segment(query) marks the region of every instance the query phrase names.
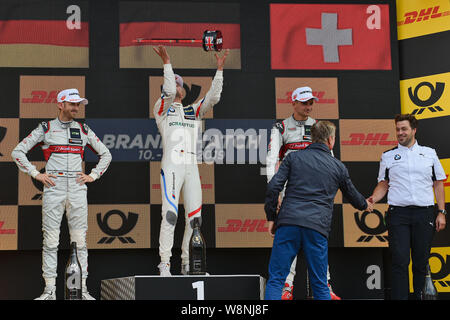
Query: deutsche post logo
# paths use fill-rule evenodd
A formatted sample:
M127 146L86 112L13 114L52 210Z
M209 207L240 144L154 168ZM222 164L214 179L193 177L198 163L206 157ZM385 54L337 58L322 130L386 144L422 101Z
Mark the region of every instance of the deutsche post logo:
M450 247L433 247L430 251L429 263L431 272L431 277L435 286L437 291L444 293L450 292ZM413 292L412 279L412 264L410 261L409 270L409 274L410 292Z
M422 77L403 80L400 81L400 92L402 113L410 113L415 115L419 119L449 116L450 112L448 106L450 102L450 93L448 85L450 82L450 72L438 74Z
M388 239L387 228L385 222L385 217L388 205L386 204L375 204L373 212L363 211L362 212L355 209L349 204L343 204L343 211L344 245L346 247L388 247Z
M369 242L376 238L381 242L385 242L389 240L386 235L381 235L388 231L384 221L384 215L376 209L372 212L364 211L361 215L358 211L354 213L355 222L360 230L364 233L355 241L360 242ZM374 226L369 226L366 220L370 215L376 216L376 222Z
M12 161L11 156L11 152L17 144L19 139L19 120L14 118L8 119L9 118L0 119L0 162L8 162Z
M443 94L445 87L445 83L441 82L436 82L434 86L429 82L421 82L415 87L413 92L412 86L408 88L408 94L410 99L418 108L413 110L412 113L413 115L417 114L419 115L423 113L427 109L431 112L440 112L444 111L443 108L435 104L439 101ZM430 94L428 98L421 99L418 95L418 91L423 87L427 87L430 91Z
M127 205L119 204L117 205L89 205L88 230L87 236L88 248L102 249L125 248L150 248L150 210L148 205Z
M102 244L110 244L117 238L123 243L136 243L134 239L129 236L125 236L136 226L138 219L139 215L135 213L129 212L127 216L121 210L110 210L102 217L101 213L97 213L97 222L100 228L107 236L100 239L97 243ZM122 220L120 228L111 228L108 223L109 218L113 215L116 215Z

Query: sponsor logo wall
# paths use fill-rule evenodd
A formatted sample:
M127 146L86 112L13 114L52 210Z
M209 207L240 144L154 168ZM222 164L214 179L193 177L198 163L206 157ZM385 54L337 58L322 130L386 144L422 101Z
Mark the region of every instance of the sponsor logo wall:
M450 291L450 247L432 247L430 251L429 266L430 264L431 277L438 293L449 293ZM412 265L410 262L409 268L409 272L410 292L413 292L412 282Z
M338 126L334 155L345 163L352 178L362 177L361 171L376 172L381 154L396 144L393 115L401 111L397 87L399 82L395 43L396 21L392 20L393 1L377 5L361 4L267 4L256 9L263 16L260 33L250 33L250 26L241 21L249 9L238 3L176 2L118 1L117 38L112 66L105 67L97 52L88 49L95 44L83 41L89 30L87 2L74 1L80 8L80 42L75 49L87 53L82 62L68 59L64 65L57 61L51 66L37 59L29 70L21 61L8 64L17 77L9 77L17 90L4 93L13 104L7 106L16 117L0 117L0 171L12 184L0 189L0 225L0 250L39 250L39 215L43 186L18 170L10 157L11 149L42 121L56 118L56 93L63 88L76 88L90 100L86 107L81 107L77 117L88 125L111 151L113 160L105 176L88 186L89 216L88 247L98 249L158 248L161 202L160 168L162 157L162 141L153 114L153 107L160 95L163 81L161 60L148 45L132 42L138 38L178 37L183 38L200 38L205 29L221 29L224 35L224 47L231 50L224 72L224 85L220 102L202 119L198 153L205 221L203 226L208 248L271 248L272 238L268 235L263 206L267 182L265 160L272 124L292 115L291 93L296 87L309 86L320 100L313 105L312 118L330 120ZM360 212L352 208L343 194L338 191L334 208L333 230L330 240L330 247L386 247L386 232L382 223L387 204L379 204L375 213ZM216 68L214 54L196 45L167 46L175 72L183 76L185 93L183 104L188 105L201 100L208 91ZM45 162L39 146L29 152L29 158L39 170L44 170ZM85 170L89 172L99 158L92 152L85 150ZM363 190L376 181L376 174L358 180L357 187ZM414 90L422 81L429 81L436 92L440 77L406 84ZM13 1L4 1L0 17L7 22L6 9L13 6ZM417 90L421 101L429 99L425 90L432 88L425 86ZM67 3L60 18L65 23L75 13L67 13ZM24 1L25 12L33 12L34 1ZM175 246L179 246L183 230L177 226ZM27 234L20 231L34 229L34 241L27 240ZM446 109L444 103L438 100L431 107ZM7 38L0 30L0 51ZM26 226L28 217L34 217L35 224ZM293 15L297 16L294 23L285 24ZM298 59L298 51L305 53Z
M450 36L450 1L440 0L431 2L422 0L397 0L397 20L399 45L405 50L404 56L413 58L403 61L403 72L408 76L401 76L400 86L401 108L402 113L412 113L420 120L416 136L419 144L435 148L448 179L444 181L446 209L449 210L448 202L450 202L450 184L448 178L450 171L450 164L447 151L450 147L446 131L449 124L449 84L450 76L448 67L442 62L446 60L435 53L437 52L447 52L450 48L448 40ZM450 293L448 261L450 234L447 227L443 232L435 233L429 261L432 279L436 288L439 293ZM410 291L412 292L412 270L410 264ZM423 55L424 51L430 52L429 56ZM418 58L421 62L420 66L416 63Z
M448 31L450 23L450 3L445 0L437 0L432 2L421 0L397 0L397 15L398 39L401 40L441 32Z

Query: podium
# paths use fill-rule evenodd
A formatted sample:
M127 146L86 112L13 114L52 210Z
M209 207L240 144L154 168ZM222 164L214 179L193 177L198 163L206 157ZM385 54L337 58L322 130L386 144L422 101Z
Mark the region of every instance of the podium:
M104 300L262 300L264 297L264 292L266 279L258 275L191 275L187 276L175 275L168 277L154 276L137 275L133 276L101 280L101 299Z

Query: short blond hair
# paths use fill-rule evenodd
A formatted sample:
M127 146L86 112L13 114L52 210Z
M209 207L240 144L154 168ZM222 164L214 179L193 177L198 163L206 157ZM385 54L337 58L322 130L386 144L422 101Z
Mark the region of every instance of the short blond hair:
M329 137L331 136L335 137L336 127L332 122L328 121L318 121L318 122L314 124L311 128L312 142L315 143L327 143Z

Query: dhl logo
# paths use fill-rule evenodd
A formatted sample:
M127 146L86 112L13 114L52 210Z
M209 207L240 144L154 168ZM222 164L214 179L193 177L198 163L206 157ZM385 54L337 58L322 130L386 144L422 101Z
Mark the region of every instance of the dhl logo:
M14 229L2 229L3 225L4 225L4 221L0 221L0 234L15 234L16 232L16 230Z
M431 7L424 9L419 10L421 11L414 11L408 12L404 14L404 20L396 22L398 26L421 22L442 17L449 15L450 15L450 11L439 12L440 6L433 6L435 7Z
M218 232L268 232L268 228L266 225L267 221L264 219L247 219L243 220L239 219L229 219L226 221L227 227L218 227Z
M389 136L389 133L368 133L367 135L363 133L352 133L349 140L342 141L342 145L350 146L365 145L379 145L384 146L397 145L397 140L388 140Z
M57 97L58 91L53 90L53 91L46 92L48 91L42 91L36 90L31 92L31 98L24 98L22 99L22 103L57 103Z
M336 103L336 99L332 98L324 98L324 97L326 93L325 91L319 91L317 92L313 91L313 95L319 99L316 103L321 104L332 104ZM279 98L277 99L277 103L281 103L288 104L292 103L292 92L294 91L287 91L285 94L286 97L284 98Z

